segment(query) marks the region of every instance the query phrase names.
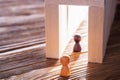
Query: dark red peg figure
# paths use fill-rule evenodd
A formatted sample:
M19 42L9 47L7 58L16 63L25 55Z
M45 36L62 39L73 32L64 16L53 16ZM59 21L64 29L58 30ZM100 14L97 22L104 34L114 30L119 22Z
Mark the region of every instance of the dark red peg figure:
M81 40L81 36L79 35L75 35L74 38L75 44L73 50L73 52L81 52L81 47L79 43Z
M69 77L70 75L70 70L68 66L68 65L70 61L70 57L68 56L63 56L60 60L60 61L62 65L61 72L60 71L60 76L65 77Z

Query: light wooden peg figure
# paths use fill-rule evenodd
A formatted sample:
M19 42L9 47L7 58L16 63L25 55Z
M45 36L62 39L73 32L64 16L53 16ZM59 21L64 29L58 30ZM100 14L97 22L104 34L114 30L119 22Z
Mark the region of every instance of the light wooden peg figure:
M62 67L61 71L60 76L65 77L69 77L70 75L70 70L68 65L70 61L70 60L69 56L64 56L60 59L61 65L62 63Z

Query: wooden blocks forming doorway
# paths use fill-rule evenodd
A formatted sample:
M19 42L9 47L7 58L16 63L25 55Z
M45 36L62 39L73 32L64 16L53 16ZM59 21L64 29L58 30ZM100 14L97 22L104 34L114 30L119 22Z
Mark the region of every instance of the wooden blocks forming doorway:
M46 57L51 58L60 58L63 54L63 52L71 37L71 36L77 28L79 26L73 27L69 27L72 25L69 25L69 20L73 20L74 23L75 19L80 22L82 20L82 16L78 15L77 13L81 13L80 11L80 7L78 6L89 6L88 9L88 45L88 60L89 62L93 62L102 63L103 61L105 51L108 38L111 24L113 19L115 10L116 2L115 0L45 0L45 19L46 37ZM73 15L71 16L75 16L77 15L78 18L75 17L71 18L70 19L69 12L69 5L76 6L77 6L76 9L77 9L76 15ZM111 11L113 11L113 13L108 17L109 14L107 13ZM72 28L72 32L68 31ZM112 8L107 8L108 6ZM76 25L79 23L75 23ZM107 34L106 32L107 30Z

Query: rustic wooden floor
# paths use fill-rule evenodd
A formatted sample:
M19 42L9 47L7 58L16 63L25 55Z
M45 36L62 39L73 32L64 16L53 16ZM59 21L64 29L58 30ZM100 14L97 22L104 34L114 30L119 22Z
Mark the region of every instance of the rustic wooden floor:
M0 0L0 78L12 76L11 75L19 74L33 70L39 68L40 64L38 64L42 61L45 61L45 36L44 17L44 0ZM35 66L32 66L33 65Z
M0 53L12 50L23 47L27 47L33 45L44 43L45 43L45 36L44 31L45 33L44 22L44 4L43 0L12 0L0 0Z
M119 5L119 9L117 12L116 17L112 26L111 32L109 40L106 51L106 55L105 56L104 61L102 64L90 63L87 62L87 54L88 54L86 50L87 48L88 47L84 46L83 45L84 49L82 53L71 53L72 50L71 48L72 48L74 43L72 39L70 42L64 53L66 54L70 53L71 62L69 64L71 72L71 76L67 78L60 77L59 75L61 67L59 60L51 59L46 59L44 55L45 47L45 45L40 46L42 47L39 51L39 47L35 48L33 52L33 50L28 50L26 54L26 52L17 53L20 55L15 56L15 54L6 56L2 55L3 56L0 56L5 58L0 58L0 78L4 78L0 80L120 80L120 58L119 60L120 54L120 14L120 7ZM85 35L82 36L83 40L83 42L81 42L81 44L82 46L85 40L85 43L87 39L87 35L85 30L87 30L85 26L87 25L85 20L84 22L80 25L83 26L79 28L78 31L83 30L80 32L84 32ZM86 42L85 45L87 44ZM9 77L7 78L4 77ZM43 61L40 61L41 60Z

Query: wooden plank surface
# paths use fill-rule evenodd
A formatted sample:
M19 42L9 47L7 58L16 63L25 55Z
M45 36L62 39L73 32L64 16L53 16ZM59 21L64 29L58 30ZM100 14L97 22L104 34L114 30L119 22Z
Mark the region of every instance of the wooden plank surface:
M51 66L43 68L40 68L36 70L30 71L30 72L19 75L15 75L8 78L5 80L22 80L20 79L27 80L69 80L67 79L76 80L86 80L84 79L91 80L119 80L120 78L120 71L119 66L120 68L120 62L119 64L120 60L119 58L120 56L120 49L119 51L120 45L120 36L119 38L120 33L119 28L120 30L119 24L120 26L120 19L118 20L119 19L115 20L114 19L114 23L113 25L110 34L111 32L110 36L109 41L107 46L106 55L103 63L102 64L90 63L87 62L87 54L88 56L87 52L85 53L72 53L71 56L71 61L69 65L70 67L71 72L71 76L67 78L60 77L59 75L61 67L61 66L58 60L54 61L56 62L55 64L53 60L54 65L53 63ZM45 62L49 65L48 61ZM52 59L49 59L49 61L52 61ZM69 49L68 47L68 53L69 51L70 47Z
M39 44L45 43L45 35L44 18L44 4L43 0L26 0L28 1L21 0L19 1L15 0L1 0L0 3L0 54L7 51L12 50L29 46Z
M39 67L38 64L39 66L42 61L46 61L45 54L45 45L43 45L43 46L26 50L21 51L12 53L13 54L4 55L0 55L0 78L3 77L7 76L5 77L7 77L11 75L19 74L24 72L32 70ZM35 64L37 65L32 65Z
M20 1L14 0L0 0L0 78L3 77L7 77L11 75L20 74L20 73L27 72L31 70L39 68L39 65L40 67L42 61L46 61L45 54L45 35L44 16L44 4L43 0L18 0Z
M119 80L120 78L120 68L119 70L120 64L120 58L119 60L120 54L120 49L119 51L120 45L120 36L119 38L120 33L119 28L120 30L120 19L115 18L114 23L112 26L111 32L109 39L108 45L107 46L106 55L102 64L90 63L87 62L87 52L85 53L72 53L71 56L71 61L69 65L70 67L71 72L71 76L68 78L64 78L59 76L60 71L61 67L61 66L58 60L47 59L49 60L47 61L46 62L46 67L37 69L20 75L15 75L5 79L6 80L37 80L68 80L68 79L75 80L86 80L84 79L91 80ZM53 62L50 66L49 62L48 61L52 61L50 63ZM66 52L69 52L69 48L70 49L69 47L67 51L66 49ZM72 46L67 46L70 47Z
M120 36L119 38L120 32L120 26L119 28L120 22L120 18L116 18L118 17L114 18L116 19L112 27L110 36L108 44L105 58L103 63L102 64L88 63L87 60L88 55L87 52L81 53L73 53L69 56L71 56L71 63L69 64L71 71L71 76L68 78L64 78L59 76L59 74L61 67L59 60L49 59L47 59L45 58L43 53L44 53L45 46L36 48L31 49L33 50L28 50L21 52L16 53L18 54L12 54L5 56L6 55L0 56L0 65L1 63L0 68L1 68L5 67L1 65L5 65L6 68L7 69L0 72L0 76L1 80L51 80L49 79L56 80L72 79L75 80L85 80L83 79L92 80L119 80L120 78L120 68L119 70L120 64L120 58L119 60L120 54L120 49L119 51L120 45ZM71 43L72 45L67 47L71 47L71 48L68 48L68 51L66 50L67 53L71 52L71 49L74 44L72 43ZM9 64L8 66L11 66L12 69L8 69L6 64ZM15 66L11 63L15 63L14 61L18 62ZM86 33L83 29L83 32L85 32L85 36L82 37L86 37ZM21 65L18 68L17 64ZM41 52L43 57L41 59ZM12 67L9 63L9 62L13 65ZM27 61L23 63L25 64L22 63L22 61ZM29 60L32 62L31 64L29 61ZM26 62L28 61L29 63ZM118 10L117 12L119 12ZM33 57L33 61L32 59ZM83 28L84 30L84 27ZM41 50L42 49L44 50ZM35 69L37 70L34 70ZM12 77L9 77L10 76Z

